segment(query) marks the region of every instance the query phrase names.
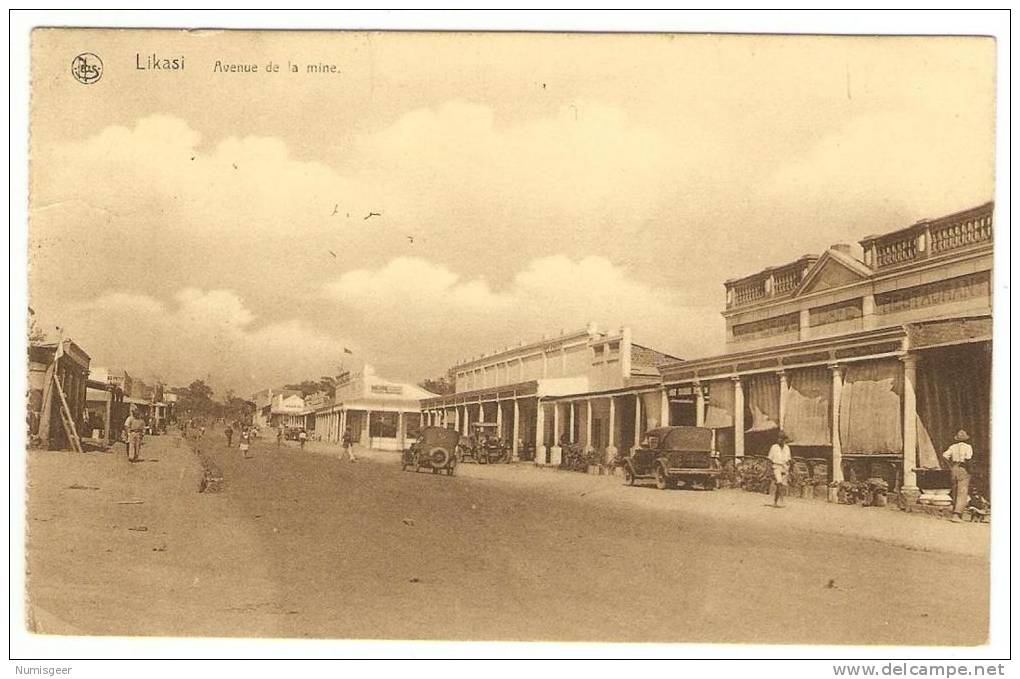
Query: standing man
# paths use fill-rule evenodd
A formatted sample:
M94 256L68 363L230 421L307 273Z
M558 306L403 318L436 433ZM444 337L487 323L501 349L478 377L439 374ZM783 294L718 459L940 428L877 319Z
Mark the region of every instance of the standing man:
M139 458L145 425L145 421L137 416L137 409L132 407L129 415L124 424L124 433L127 444L128 462L137 462Z
M342 441L345 453L349 462L356 462L357 458L353 452L353 434L351 428L347 427L345 430Z
M305 446L307 439L307 431L303 428L299 432L298 436L299 444L302 451Z
M780 507L785 506L785 499L792 455L788 445L789 439L783 430L779 430L776 443L772 445L768 454L768 458L771 463L775 484L774 507Z
M961 428L954 438L954 443L949 446L942 456L949 462L952 482L954 504L952 522L962 522L962 513L968 504L970 475L969 470L970 462L973 456L973 450L968 441L969 437L966 431Z
M228 424L224 432L227 440L227 444L228 448L231 447L233 432L232 427Z
M277 428L276 443L278 448L280 447L283 439L284 434L284 430L282 424Z

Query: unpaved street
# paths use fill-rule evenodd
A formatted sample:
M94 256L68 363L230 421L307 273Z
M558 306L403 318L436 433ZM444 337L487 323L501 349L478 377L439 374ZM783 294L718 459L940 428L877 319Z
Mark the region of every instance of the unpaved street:
M594 486L580 474L553 484L556 472L503 467L462 469L452 478L400 471L396 456L378 455L352 465L330 455L259 441L246 461L216 436L198 442L222 471L225 485L219 494L199 494L196 456L169 436L148 439L142 457L153 461L128 466L119 445L114 454L30 453L29 548L30 622L41 632L59 633L305 637L783 643L979 644L986 638L988 565L981 554L935 550L813 529L736 491L680 492L668 507L658 506L660 491L618 487L609 479ZM728 504L727 495L739 499L746 521L735 511L684 510L701 502ZM892 515L922 529L933 519ZM823 511L865 512L821 505Z

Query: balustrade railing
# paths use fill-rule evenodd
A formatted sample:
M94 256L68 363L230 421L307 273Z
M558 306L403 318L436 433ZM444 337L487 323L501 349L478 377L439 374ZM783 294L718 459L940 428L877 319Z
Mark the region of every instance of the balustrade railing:
M920 222L906 229L882 236L872 237L862 240L861 244L865 252L865 263L878 269L888 268L986 242L992 241L993 204L989 203L980 207L936 220Z
M754 277L726 284L728 288L727 308L731 308L751 304L762 300L769 299L789 294L799 285L806 271L817 258L811 257L799 261L793 266L767 271Z
M911 261L917 258L918 250L918 237L916 233L909 233L906 238L880 244L877 247L877 259L879 268L890 266L906 262Z
M931 229L932 253L939 253L991 240L992 236L992 217L990 213L986 215L979 215L956 223L940 224L932 224Z
M738 305L744 305L756 301L765 297L766 293L764 279L754 283L736 287L734 293L735 303Z
M800 270L793 270L775 274L774 279L774 294L782 294L794 290L801 281L803 272Z

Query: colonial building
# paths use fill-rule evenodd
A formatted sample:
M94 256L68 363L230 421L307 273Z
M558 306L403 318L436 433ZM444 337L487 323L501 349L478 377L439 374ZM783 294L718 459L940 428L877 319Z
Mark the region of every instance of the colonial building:
M560 464L562 453L560 442L565 438L612 460L621 448L631 448L642 431L659 423L669 408L661 388L659 366L679 359L634 343L628 328L602 333L593 324L585 329L503 349L454 365L448 373L455 386L455 393L422 400L422 410L426 424L451 427L468 434L473 422L495 423L499 437L510 441L515 459L533 460L538 464Z
M77 430L84 425L90 358L86 352L69 338L51 342L32 342L28 348L29 370L28 416L29 438L46 448L58 449L70 446L70 440L65 431L60 412L65 402L70 418ZM60 391L54 388L57 381L60 385ZM86 435L78 430L78 436Z
M859 247L837 244L818 256L809 255L743 278L726 281L726 354L662 367L664 385L674 396L692 399L695 405L679 422L716 428L723 455L764 454L780 426L791 438L795 454L827 459L833 480L842 480L852 470L858 475L885 476L908 494L917 491L918 470L939 469L944 451L959 428L969 432L980 476L987 474L990 451L992 204L988 204L859 241Z
M301 391L285 389L274 389L270 388L261 391L252 396L252 400L255 404L253 423L260 428L268 428L284 426L289 427L305 427L305 405Z
M93 367L90 371L87 383L86 404L89 415L89 431L81 434L102 445L109 446L119 439L123 423L127 419L129 405L125 401L125 394L119 385L110 381L110 371L105 368Z
M365 365L361 371L347 373L340 377L331 403L324 404L314 413L316 434L322 441L339 443L346 428L350 427L355 441L367 447L382 450L402 450L410 439L417 437L421 421L420 403L436 395L415 385L387 380L377 376L371 366Z

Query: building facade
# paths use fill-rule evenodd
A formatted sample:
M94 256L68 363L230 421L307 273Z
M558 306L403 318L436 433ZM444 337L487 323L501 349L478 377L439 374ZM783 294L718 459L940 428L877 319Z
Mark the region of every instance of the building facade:
M917 492L919 475L936 478L945 465L941 455L959 428L969 432L978 470L976 484L986 493L990 453L993 208L991 203L881 235L865 237L857 247L836 244L819 256L807 255L789 263L726 282L726 354L663 367L663 385L669 393L692 400L695 405L681 422L714 428L724 456L763 455L781 427L791 437L795 454L827 460L832 480L881 476L908 494Z
M30 343L28 349L29 368L28 373L28 417L29 439L46 448L58 449L70 446L71 442L65 431L60 412L65 402L75 428L79 429L84 425L86 406L90 358L84 350L70 339L61 339L53 342ZM86 435L81 431L76 431L80 437ZM56 383L60 384L60 392L55 387Z
M365 365L360 371L347 373L339 378L331 403L325 403L314 412L316 437L326 442L341 443L344 431L349 427L356 442L370 448L395 451L404 450L409 440L416 438L421 425L420 403L436 395L415 385L387 380L378 376L370 365Z
M594 324L585 329L503 349L454 365L448 373L456 388L453 394L422 400L422 414L427 425L452 427L467 436L473 423L494 423L498 436L511 444L514 459L534 460L537 464L561 464L563 449L561 443L576 443L610 461L621 449L634 446L640 432L658 424L669 409L661 385L659 366L679 359L633 343L629 328L600 333Z
M305 403L301 392L297 390L279 389L270 388L261 391L252 396L252 401L255 406L252 423L260 428L293 427L301 428L305 426Z

